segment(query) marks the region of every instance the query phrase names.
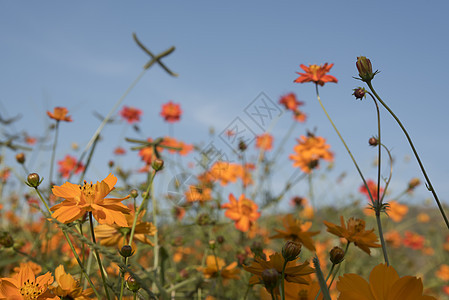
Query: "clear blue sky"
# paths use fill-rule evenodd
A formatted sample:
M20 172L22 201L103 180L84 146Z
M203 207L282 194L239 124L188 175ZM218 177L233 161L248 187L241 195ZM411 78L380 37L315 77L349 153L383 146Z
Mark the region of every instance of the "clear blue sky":
M375 177L375 169L371 166L376 150L367 146L367 139L376 133L376 118L373 102L366 100L360 103L351 96L353 88L362 84L351 77L357 75L355 64L356 56L369 56L375 69L380 70L373 83L379 93L407 126L437 191L443 200L448 200L449 190L447 183L449 163L445 156L448 145L447 98L447 72L449 68L448 1L244 1L84 1L0 1L0 111L2 117L23 116L12 126L2 128L2 141L5 133L18 133L25 129L32 136L40 135L50 123L45 111L64 105L70 110L74 123L61 124L57 160L68 154L80 155L69 148L73 141L83 148L100 123L92 114L94 110L105 115L139 73L149 58L133 42L131 35L135 31L143 43L156 54L174 45L177 50L163 61L181 76L177 78L169 77L158 65L150 69L126 99L123 105L134 106L143 110L143 118L140 124L143 138L168 135L169 129L159 116L161 104L171 100L181 104L184 113L181 122L174 125L174 136L190 143L208 142L208 128L213 126L219 134L235 117L245 117L244 109L262 91L276 103L281 95L294 91L305 104L304 110L309 116L307 123L296 128L294 138L317 127L317 133L327 139L336 155L335 176L347 171L346 186L332 188L331 192L339 194L360 183L355 170L316 100L313 84L293 84L300 64L335 63L330 74L338 77L338 84L326 84L320 91L322 99L354 153L367 177ZM415 161L404 163L404 157L412 154L401 131L383 110L383 141L393 152L396 162L392 185L397 193L411 177L422 177ZM123 123L106 127L92 167L87 176L90 181L107 176L106 164L116 146L130 147L122 138L139 136ZM291 116L285 113L273 131L278 140L289 125ZM37 160L29 164L38 171L50 157L47 152L34 156ZM120 161L135 169L142 165L131 152ZM430 196L422 185L416 195ZM285 157L292 152L293 140L285 150ZM5 151L6 160L15 157L13 152ZM286 167L292 163L285 158Z

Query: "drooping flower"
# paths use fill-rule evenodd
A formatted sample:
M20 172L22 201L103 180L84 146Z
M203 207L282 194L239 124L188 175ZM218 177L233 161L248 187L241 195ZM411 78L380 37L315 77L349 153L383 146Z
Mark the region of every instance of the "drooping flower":
M63 299L87 300L92 298L88 297L93 293L92 289L87 289L83 291L80 286L79 282L74 279L71 274L66 273L63 265L59 265L55 270L55 279L57 283L57 287L51 287L52 292Z
M323 66L313 65L309 65L309 68L303 64L299 66L306 72L304 73L295 72L300 75L294 82L298 83L313 82L322 86L327 82L332 82L336 83L339 81L335 77L331 75L327 75L327 74L333 66L333 64L328 65L326 62Z
M129 226L128 225L125 215L131 210L121 203L121 201L130 197L129 195L123 198L105 198L113 189L118 179L110 173L105 179L94 184L85 182L83 186L78 185L67 182L60 186L54 186L52 190L54 195L65 199L64 201L54 206L50 209L53 213L52 216L62 223L69 223L82 217L88 212L91 212L97 221L101 224L116 224L123 227Z
M176 104L171 101L167 103L162 105L162 110L160 114L167 122L172 123L179 121L181 116L182 112L180 105L181 104Z
M67 116L68 112L68 109L64 107L55 107L53 112L47 111L47 115L51 118L59 122L60 121L72 122L71 116Z
M139 109L132 107L124 106L122 110L120 112L121 117L125 120L130 124L135 123L140 121L140 116L142 115L142 111Z
M356 274L344 274L344 276L340 276L337 284L337 288L340 293L339 300L361 299L362 300L386 300L401 299L426 300L437 299L435 297L423 295L423 285L421 279L413 276L408 276L400 277L394 268L385 264L379 264L373 268L370 274L368 282L360 276Z
M291 240L296 242L300 242L303 245L310 250L315 251L314 241L313 243L312 237L320 233L319 231L311 232L307 231L304 227L305 224L301 224L299 220L293 218L293 214L287 214L283 219L283 223L285 230L273 229L278 233L270 237L271 239L282 238L286 240Z
M29 265L25 265L19 269L19 273L10 278L0 278L0 299L24 300L45 299L53 298L49 292L48 287L53 281L53 277L50 272L37 277Z
M295 153L290 155L289 157L293 162L293 166L301 168L302 172L309 173L316 167L320 159L323 159L327 161L332 161L334 156L332 152L329 151L330 145L326 144L326 140L324 138L311 135L307 137L305 136L301 136L300 139L297 139L298 144L294 148Z
M249 266L243 265L243 268L250 273L255 274L249 279L249 284L255 284L263 282L262 278L262 274L264 270L271 269L276 269L281 275L285 260L280 253L276 253L269 256L269 260L266 261L259 257L255 257L253 262ZM308 284L308 281L305 276L314 272L314 269L310 267L308 262L301 264L297 265L296 260L288 261L284 272L286 281L291 282L303 284Z
M59 172L63 178L67 178L69 177L72 170L74 174L78 174L84 170L84 165L80 162L78 162L76 158L70 155L66 155L63 160L61 160L57 162L59 166Z
M259 218L261 214L257 211L258 205L251 200L246 198L244 194L241 195L237 201L233 194L229 194L229 203L222 204L222 208L226 208L225 216L234 221L235 221L235 227L239 230L243 232L247 232L255 221Z
M354 242L355 245L368 254L370 254L370 248L378 248L382 246L376 242L378 242L378 238L374 232L374 229L369 230L365 230L365 221L360 219L350 218L347 222L347 227L345 223L342 215L341 218L341 226L325 221L324 222L327 228L327 231L337 236L345 239L349 242Z
M256 137L256 148L260 149L264 151L268 151L272 149L273 137L273 136L268 133L264 133Z

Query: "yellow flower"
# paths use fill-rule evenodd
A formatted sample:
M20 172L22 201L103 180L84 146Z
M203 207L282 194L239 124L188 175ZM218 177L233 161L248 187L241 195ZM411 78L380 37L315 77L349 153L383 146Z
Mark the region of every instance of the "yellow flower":
M19 273L13 276L13 278L0 278L0 299L24 300L45 299L53 298L52 297L46 288L53 282L53 277L50 272L40 276L36 277L32 268L28 265L24 265L20 267Z
M371 271L368 282L360 276L356 274L345 274L344 276L340 276L337 284L337 288L340 292L339 300L351 300L355 299L360 300L394 300L398 299L407 300L427 300L436 299L434 297L423 295L423 285L421 279L411 276L400 277L392 266L388 266L384 264L379 264Z
M220 274L223 279L238 279L240 270L236 268L238 262L234 262L227 266L225 262L222 258L217 257L213 255L209 255L206 259L206 267L202 268L202 267L198 268L199 271L202 271L205 278L209 278L216 277Z
M52 216L62 223L69 223L82 217L87 212L91 212L97 221L101 224L116 224L125 228L128 224L124 214L128 214L130 209L119 202L130 197L129 195L123 198L105 198L113 189L118 179L110 173L104 180L95 184L84 182L83 186L78 185L67 182L60 186L54 186L52 191L54 195L65 199L64 201L54 206L50 209L53 213Z

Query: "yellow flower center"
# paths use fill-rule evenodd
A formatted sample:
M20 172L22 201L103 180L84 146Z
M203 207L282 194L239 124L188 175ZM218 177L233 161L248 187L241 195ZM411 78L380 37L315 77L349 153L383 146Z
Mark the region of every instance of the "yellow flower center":
M43 288L39 286L39 284L34 282L30 282L28 279L27 281L23 283L19 290L21 295L23 296L25 300L29 300L36 299L42 294L43 290Z
M86 182L88 181L84 181L84 185L81 187L80 185L80 188L84 196L84 198L87 204L94 204L95 200L95 196L96 194L97 188L96 184L88 183Z

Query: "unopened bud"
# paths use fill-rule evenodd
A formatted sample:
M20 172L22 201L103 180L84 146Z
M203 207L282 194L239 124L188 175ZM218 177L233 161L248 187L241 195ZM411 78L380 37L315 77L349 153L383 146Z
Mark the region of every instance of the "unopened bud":
M209 243L209 247L212 251L213 250L216 248L216 241L214 240L210 240Z
M291 241L287 241L284 245L282 249L282 255L286 261L292 261L296 259L299 255L301 251L302 246L301 245L299 242Z
M36 188L40 185L42 181L37 173L32 173L28 175L27 180L27 185L31 187Z
M138 194L138 191L135 189L134 189L130 191L130 196L133 198L137 198Z
M132 256L134 252L132 249L133 248L129 245L124 245L120 250L119 252L122 257L126 258Z
M241 140L238 145L239 150L242 152L244 152L247 148L247 146L245 142Z
M362 99L366 97L366 90L364 88L360 87L357 88L352 91L354 91L353 94L356 98L357 99Z
M9 232L8 232L2 231L4 232L0 232L0 245L4 246L5 248L9 248L13 246L14 245L14 241L12 237Z
M267 269L263 270L262 275L263 282L267 290L271 292L272 291L277 287L279 283L280 275L278 271L274 268L270 268L272 269Z
M415 188L421 183L419 178L412 178L409 183L408 186L408 190L413 190Z
M129 276L127 280L127 286L129 290L135 293L140 289L140 285L133 276Z
M25 155L22 151L20 154L19 152L16 156L16 161L21 164L23 164L25 161Z
M162 170L164 165L164 161L162 159L156 158L152 163L152 167L156 172Z
M223 236L221 235L219 236L217 236L216 240L219 244L223 244L225 240Z
M370 82L378 72L379 71L373 72L371 63L369 59L363 56L359 56L361 57L357 57L356 67L357 67L359 74L361 80L365 82Z
M378 139L374 137L371 137L368 142L369 142L369 145L372 146L377 146L378 144Z
M330 252L330 259L333 264L337 264L341 263L344 259L345 253L342 248L341 248L337 246L333 248L332 248Z

